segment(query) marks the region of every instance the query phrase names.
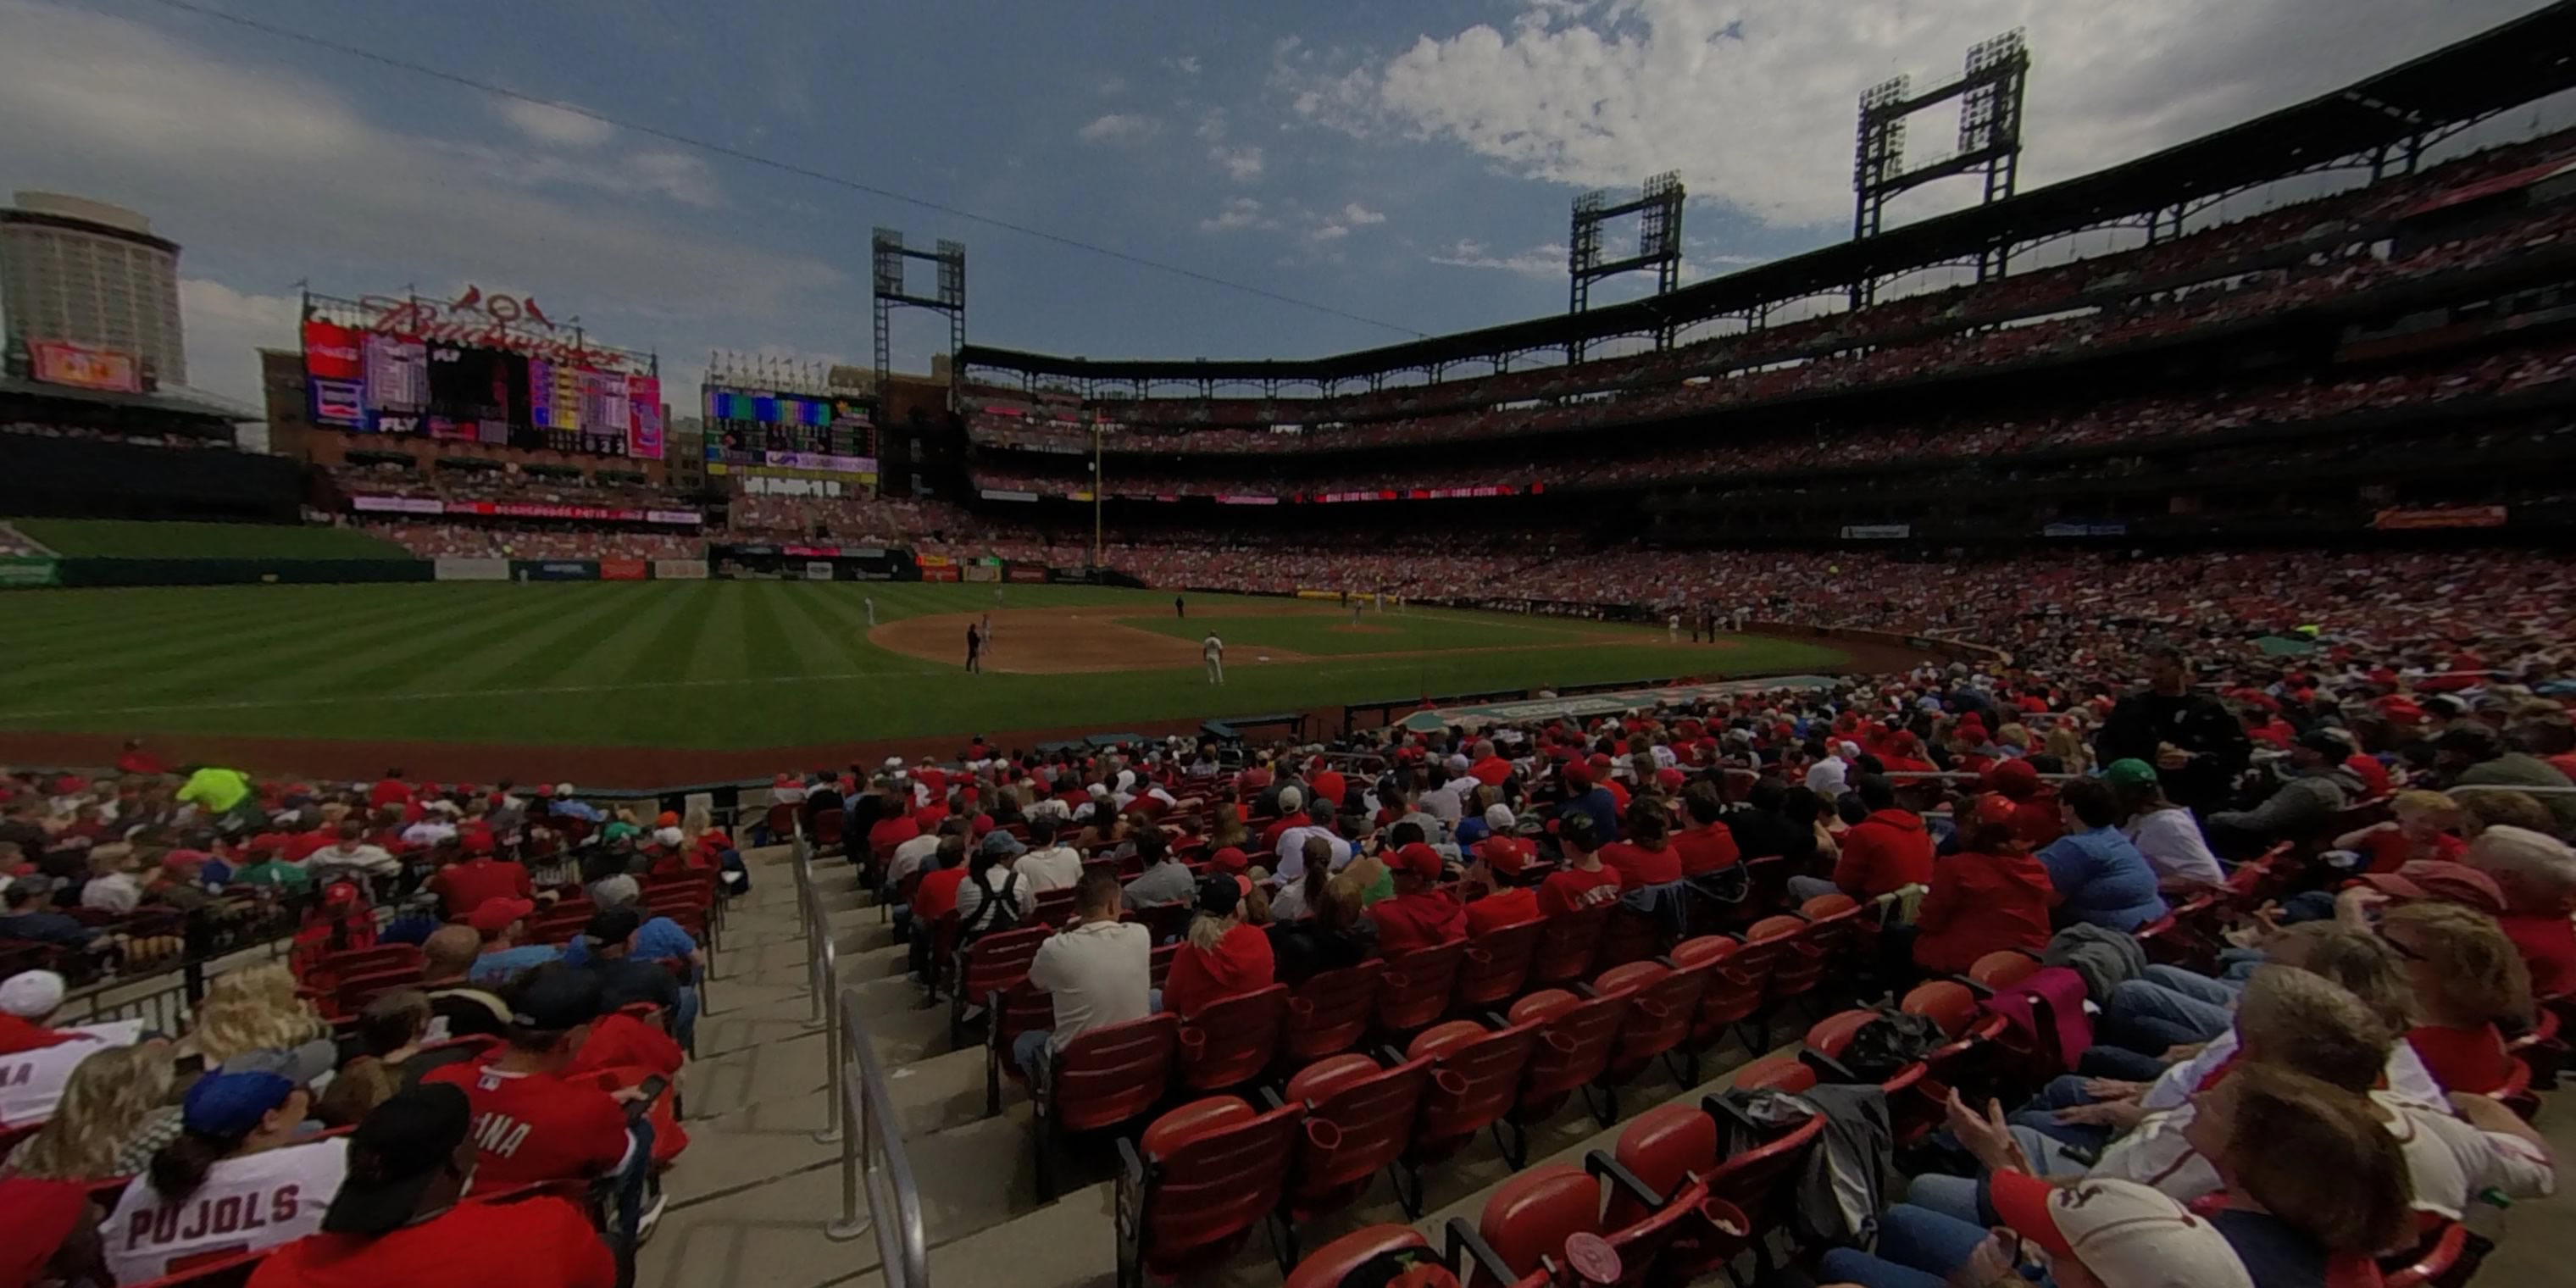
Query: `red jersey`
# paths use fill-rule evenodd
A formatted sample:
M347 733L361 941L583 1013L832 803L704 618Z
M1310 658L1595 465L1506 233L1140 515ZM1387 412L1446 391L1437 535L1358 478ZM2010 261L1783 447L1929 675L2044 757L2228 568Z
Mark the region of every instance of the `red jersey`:
M1671 847L1679 854L1681 871L1686 876L1698 876L1731 867L1740 862L1740 851L1727 825L1721 821L1677 833L1671 839Z
M1371 906L1366 912L1379 928L1380 952L1389 959L1414 950L1442 945L1462 939L1467 932L1468 919L1467 908L1452 892L1437 889L1411 894L1400 894Z
M410 804L413 796L411 787L401 779L388 778L379 781L371 787L368 797L370 807L379 808L391 804Z
M2500 927L2520 952L2529 968L2533 995L2543 1000L2576 995L2576 924L2564 913L2538 914L2507 914L2497 919Z
M958 908L958 892L967 874L965 867L961 865L931 872L924 876L917 887L912 905L912 914L918 923L926 926Z
M889 853L897 846L922 834L921 830L909 815L899 815L879 821L870 827L867 840L872 851L879 854Z
M580 1210L564 1198L540 1196L504 1203L465 1202L432 1219L376 1237L346 1234L317 1233L276 1249L252 1273L248 1288L451 1288L461 1282L481 1288L613 1288L617 1277L614 1256Z
M336 831L319 830L292 834L281 845L280 857L290 863L302 863L319 850L337 843Z
M444 913L451 918L465 916L492 898L532 899L533 883L528 869L523 864L482 857L442 869L429 878L428 887L439 895Z
M1995 855L1967 852L1934 861L1929 889L1918 910L1916 922L1920 932L1911 951L1916 965L1935 974L1961 974L1986 953L2012 948L2045 949L2051 937L2050 903L2054 890L2043 862L2030 855Z
M1541 919L1542 915L1537 891L1528 887L1517 887L1497 891L1467 904L1467 929L1469 936L1478 935L1500 928Z
M1630 842L1621 841L1605 845L1598 853L1604 867L1616 871L1623 886L1629 888L1679 881L1684 872L1681 854L1671 847L1650 850Z
M479 1148L478 1183L491 1188L603 1175L626 1158L631 1141L621 1104L594 1084L545 1073L513 1073L500 1070L486 1059L442 1067L424 1076L422 1082L455 1084L466 1092L475 1115L472 1136Z
M1489 756L1470 765L1469 774L1483 784L1499 787L1509 778L1512 771L1510 763L1499 756Z
M1545 878L1537 892L1538 907L1544 915L1551 917L1617 900L1622 890L1619 873L1605 866L1591 871L1564 867Z

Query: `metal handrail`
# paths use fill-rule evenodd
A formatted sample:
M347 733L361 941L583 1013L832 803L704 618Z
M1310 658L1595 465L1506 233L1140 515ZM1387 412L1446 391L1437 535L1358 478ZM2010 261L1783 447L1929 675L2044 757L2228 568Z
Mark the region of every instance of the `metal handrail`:
M817 1141L841 1143L842 1214L825 1227L828 1239L845 1242L875 1229L884 1277L890 1288L923 1288L927 1283L927 1241L920 1197L898 1124L884 1120L892 1098L865 1028L855 991L837 989L837 948L812 872L812 846L800 827L790 840L803 934L808 943L809 986L813 997L807 1025L824 1027L831 1083L824 1128L815 1134ZM892 1211L892 1221L877 1220L879 1211Z

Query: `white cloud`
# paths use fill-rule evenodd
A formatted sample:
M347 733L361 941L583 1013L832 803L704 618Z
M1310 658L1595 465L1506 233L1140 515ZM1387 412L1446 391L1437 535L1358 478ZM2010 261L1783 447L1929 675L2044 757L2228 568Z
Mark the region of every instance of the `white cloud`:
M502 117L522 134L535 142L564 147L593 147L605 142L615 133L614 127L591 116L542 103L513 99L500 101L499 110Z
M1467 268L1500 270L1537 278L1562 277L1567 267L1567 247L1560 243L1546 243L1507 255L1496 255L1486 243L1470 239L1461 239L1427 257L1433 263Z
M2074 176L2328 90L2535 7L2542 0L2462 0L2435 6L2408 0L2172 0L2150 5L2117 0L1951 0L1938 6L1887 0L1528 0L1505 29L1479 24L1445 37L1423 36L1403 52L1336 61L1285 43L1274 51L1272 85L1293 116L1364 138L1406 138L1460 147L1508 173L1579 187L1632 185L1658 170L1680 168L1697 199L1723 201L1771 225L1802 226L1842 220L1850 208L1850 149L1857 94L1893 74L1910 73L1919 87L1953 76L1966 47L1997 32L2026 26L2033 54L2022 181L2025 187ZM1899 199L1892 216L1909 218L1973 199L1967 184L1942 184ZM1948 150L1954 114L1918 117L1914 133L1917 160Z
M1339 223L1327 222L1312 230L1309 235L1312 240L1323 241L1339 239L1349 235L1349 228Z
M1213 146L1209 151L1210 160L1221 168L1234 182L1247 183L1262 177L1265 167L1265 157L1262 149L1256 145L1246 145L1238 147Z
M1194 55L1163 59L1163 64L1184 77L1195 78L1200 74L1202 67L1200 59Z
M26 176L32 185L92 194L146 211L197 257L214 251L235 261L277 254L331 288L365 291L382 283L325 281L326 273L394 271L425 282L449 277L517 281L571 312L610 308L766 316L797 300L826 297L847 279L840 269L819 260L764 251L718 234L668 225L656 217L714 201L719 187L700 162L681 154L648 151L621 158L594 155L576 164L467 141L402 133L372 124L339 94L283 66L233 65L143 24L77 10L0 0L0 115L15 127L0 134L0 173Z
M1151 138L1160 132L1162 122L1153 116L1135 113L1110 113L1095 118L1076 132L1085 143L1122 144L1138 142Z
M297 344L301 300L295 296L245 293L217 281L183 277L178 287L188 354L190 386L258 407L265 406L256 349L261 346L291 348Z
M1386 222L1386 217L1383 213L1370 210L1356 201L1346 205L1340 215L1341 221L1351 226L1362 226L1380 224Z
M1200 221L1199 228L1204 232L1227 231L1249 227L1273 227L1276 223L1264 218L1264 207L1260 201L1247 197L1236 197L1228 200L1218 214Z

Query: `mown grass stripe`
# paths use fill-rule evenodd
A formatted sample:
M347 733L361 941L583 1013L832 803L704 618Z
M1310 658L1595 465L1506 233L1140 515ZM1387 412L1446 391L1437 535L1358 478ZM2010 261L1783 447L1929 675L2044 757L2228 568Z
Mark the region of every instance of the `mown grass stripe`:
M153 679L172 678L194 681L203 671L219 683L248 678L253 672L268 671L278 640L301 637L323 642L363 623L387 617L385 601L352 595L303 612L275 611L255 615L226 628L190 631L137 647L117 646L118 626L113 618L101 621L88 633L94 651L85 658L49 666L12 671L16 691L77 688L95 674L112 678L109 682L120 687L142 676L147 687ZM394 630L405 628L397 613Z
M458 618L453 626L348 672L343 682L391 695L543 683L526 664L530 658L543 658L564 639L584 629L611 623L617 603L590 586L558 600L552 587L532 588L522 600Z
M371 700L415 682L422 671L436 668L429 659L451 659L468 654L480 641L506 638L519 621L532 621L545 614L542 604L508 605L500 610L421 601L408 610L386 613L383 619L332 631L298 630L257 653L260 675L242 680L232 691L243 697L280 692L311 691L318 686L349 693L353 700Z

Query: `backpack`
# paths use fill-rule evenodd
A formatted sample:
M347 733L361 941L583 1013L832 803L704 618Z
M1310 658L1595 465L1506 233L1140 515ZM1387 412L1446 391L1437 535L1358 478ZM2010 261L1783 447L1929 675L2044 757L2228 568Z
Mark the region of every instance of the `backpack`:
M1909 1014L1883 1015L1864 1024L1855 1032L1840 1061L1855 1076L1870 1082L1882 1082L1923 1059L1926 1054L1940 1046L1944 1037L1937 1023L1929 1017Z

